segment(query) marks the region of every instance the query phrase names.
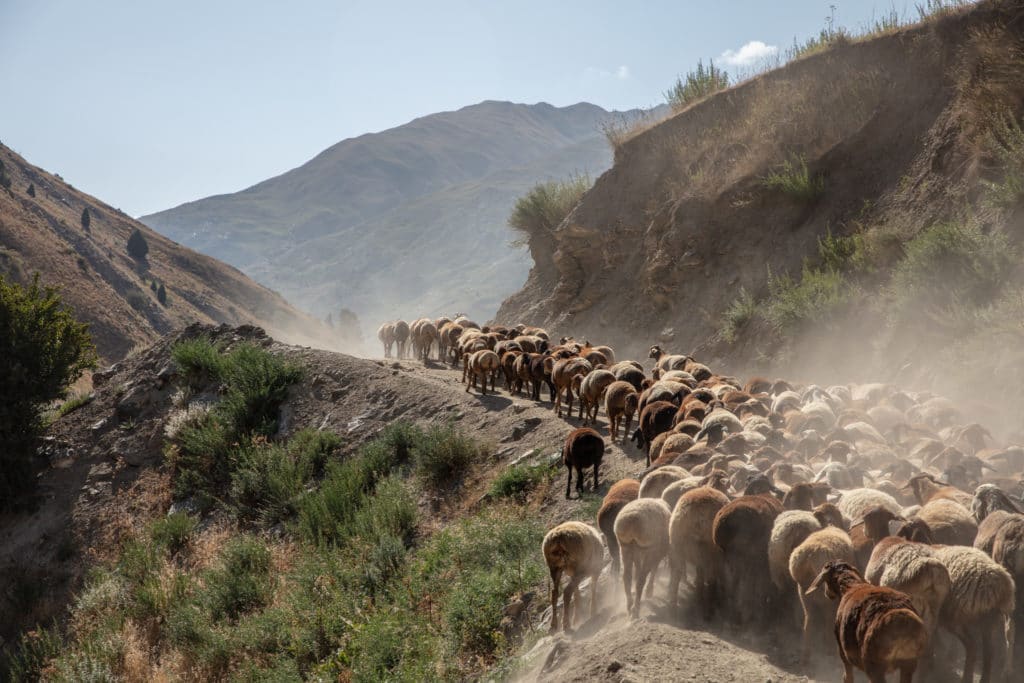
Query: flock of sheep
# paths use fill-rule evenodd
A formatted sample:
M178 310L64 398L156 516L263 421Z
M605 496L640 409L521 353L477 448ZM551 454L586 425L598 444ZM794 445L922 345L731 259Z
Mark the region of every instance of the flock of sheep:
M885 384L823 387L753 378L745 382L715 373L689 356L649 350L655 366L649 377L637 361L616 361L613 349L565 338L555 345L540 328L484 326L461 317L384 324L378 334L388 357L395 343L399 354L427 359L436 345L438 358L461 366L466 389L494 390L500 374L509 393L527 392L536 401L546 385L555 412L571 416L576 398L583 426L570 432L561 453L569 473L565 497L571 494L573 469L579 491L591 467L596 491L605 438L591 427L603 405L611 440L631 438L646 454L646 468L638 478L615 481L605 496L594 526L574 521L558 525L547 534L541 547L552 577L552 631L560 628L557 600L562 597L561 628L572 629L581 583L589 577L591 617L595 612L607 546L613 574L621 574L628 610L634 617L660 563L668 562L668 603L676 610L680 583L691 585L689 607L707 620L717 616L743 626L802 625L802 662L815 650L824 650L830 622L848 683L856 666L874 683L895 669L905 683L918 671L940 671L949 658L936 643L946 630L964 644L963 681L972 681L979 653L982 683L992 680L994 667L1010 681L1024 615L1024 598L1014 588L1024 577L1024 505L1020 499L1024 447L996 447L989 432L980 424L965 424L956 404L946 399Z

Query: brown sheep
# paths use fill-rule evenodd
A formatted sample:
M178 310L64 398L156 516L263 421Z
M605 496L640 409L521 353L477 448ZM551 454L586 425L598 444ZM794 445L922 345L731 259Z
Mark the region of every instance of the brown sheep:
M824 584L825 596L831 599L840 598L835 621L835 634L844 668L844 683L853 683L853 667L865 671L871 683L885 683L886 672L900 670L900 683L911 683L919 659L927 649L928 635L923 622L907 595L892 589L874 586L866 582L849 562L827 562L806 592L811 594Z
M465 361L469 379L466 386L466 393L470 392L471 387L475 389L478 377L481 383L481 394L486 395L488 378L490 379L492 392L496 390L496 379L500 366L500 361L496 353L488 349L483 349L475 352L470 356L466 357Z
M640 416L639 426L632 437L638 447L644 449L647 467L651 464L650 453L650 445L654 438L660 434L671 430L677 408L675 404L667 401L656 401L645 406Z
M617 576L620 569L619 547L615 537L614 528L615 520L623 507L629 502L637 499L639 495L640 482L635 479L623 479L612 485L603 500L597 515L598 526L605 538L612 561L612 570Z
M576 612L580 601L578 587L584 578L590 577L591 606L590 617L595 615L598 592L598 581L604 562L604 551L600 537L592 527L580 522L570 521L556 526L545 535L542 544L542 552L550 572L552 587L550 596L552 612L550 630L555 633L559 627L557 606L561 577L564 572L571 579L563 592L563 629L570 631L573 624L572 601L576 597Z
M577 375L585 375L592 370L591 364L583 358L574 357L559 359L553 366L551 372L551 378L555 388L554 410L557 416L562 418L562 398L564 393L566 399L568 415L572 414L573 397L572 382Z
M598 432L589 428L579 428L571 432L566 438L562 452L563 463L568 471L568 477L565 497L569 499L572 482L572 470L575 468L577 474L576 489L582 495L583 487L583 469L593 466L594 482L593 489L596 493L598 488L599 468L604 454L605 444L603 439Z
M702 486L684 493L676 502L669 524L670 566L669 599L674 610L677 605L679 584L686 574L686 563L694 565L696 601L705 619L710 619L719 600L723 566L722 550L712 541L714 522L719 511L729 503L728 497L722 492L711 486Z
M744 495L723 507L715 517L713 528L713 541L722 550L725 564L726 593L730 599L733 619L742 622L750 616L761 620L767 615L766 602L770 605L775 602L775 590L766 570L768 566L768 547L775 518L783 511L781 503L770 495Z
M616 381L614 375L607 370L597 369L582 377L579 390L580 408L580 417L584 419L584 424L592 424L596 422L599 406L607 388Z
M628 612L634 619L638 617L644 584L668 550L668 531L670 511L662 499L643 498L627 503L622 509L614 522L614 531L619 545ZM632 584L635 575L635 593Z
M403 320L399 320L394 323L394 338L397 348L397 358L402 359L406 357L407 353L407 344L410 334L410 328L408 323Z
M616 381L607 387L605 394L605 407L609 422L608 428L609 434L614 442L618 435L619 426L624 426L623 433L623 442L629 433L630 426L637 407L638 399L638 394L632 385L625 381Z

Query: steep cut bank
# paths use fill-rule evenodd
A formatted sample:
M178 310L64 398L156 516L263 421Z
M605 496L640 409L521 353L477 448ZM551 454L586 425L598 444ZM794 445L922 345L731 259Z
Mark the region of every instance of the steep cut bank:
M345 306L364 317L453 313L452 278L474 281L471 291L460 289L458 303L480 319L492 313L502 298L521 284L530 266L525 251L506 248L512 236L505 222L517 196L537 182L578 173L599 173L608 168L612 159L600 127L612 114L588 102L565 107L487 101L455 111L436 113L385 131L340 141L301 166L237 193L204 198L140 219L163 234L234 265L304 307L324 315Z
M937 320L962 304L969 332L978 326L973 315L1000 300L1005 282L1017 282L1015 249L1024 233L1019 204L996 206L987 189L1005 177L993 139L1012 156L1024 151L1012 143L1024 105L1024 2L986 2L875 36L841 41L697 103L619 146L612 169L600 177L570 216L553 233L530 235L534 266L523 289L504 302L495 318L501 321L529 320L577 337L598 336L637 354L654 342L722 362L733 370L794 372L824 381L863 378L898 369L929 354L920 348L923 339L942 351L965 333ZM917 284L897 278L920 251L935 257L918 271L946 274L946 282L924 282L920 289L950 289L943 301L898 301ZM986 250L1013 256L996 271L974 252L953 264L965 234ZM979 296L964 283L960 270L998 272L998 287L986 281ZM931 229L950 220L963 227L943 243ZM907 371L925 377L931 370L919 366Z
M318 320L290 306L279 294L259 285L234 268L171 241L114 208L70 186L59 177L34 166L8 148L0 144L0 160L11 186L7 190L0 188L0 274L24 284L38 272L41 284L59 287L62 297L80 320L87 322L102 359L115 362L137 345L145 345L176 328L195 322L236 324L253 323L265 327L282 338L309 344L332 345L332 332ZM138 229L149 249L143 258L133 258L127 251L128 238ZM159 286L164 286L165 302L158 300Z

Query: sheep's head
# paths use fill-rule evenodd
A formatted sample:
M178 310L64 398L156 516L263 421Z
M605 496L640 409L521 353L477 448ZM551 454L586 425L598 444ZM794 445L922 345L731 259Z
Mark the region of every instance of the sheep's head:
M805 595L811 594L824 584L825 595L830 599L834 599L842 594L844 583L863 581L856 569L847 562L833 560L825 563L818 575L806 590Z
M903 518L895 514L890 510L881 506L876 506L865 513L862 520L865 536L871 540L877 541L889 535L889 522L897 520L902 520Z
M663 351L659 345L654 345L650 348L648 357L657 360L663 355Z
M920 519L916 519L902 523L894 535L912 541L929 544L933 544L934 540L931 529L925 521Z
M972 503L972 512L976 520L980 523L992 512L996 510L1003 510L1013 513L1024 513L1022 509L1012 501L1008 495L996 486L992 484L983 484L976 489L974 499Z
M814 508L812 512L814 516L823 527L828 526L832 526L849 532L849 524L836 505L829 503L823 503Z
M793 484L783 499L783 507L787 510L801 510L810 511L813 506L813 489L812 484L804 482Z
M912 490L919 503L923 505L931 499L940 488L932 475L927 473L919 473L911 478L905 488Z

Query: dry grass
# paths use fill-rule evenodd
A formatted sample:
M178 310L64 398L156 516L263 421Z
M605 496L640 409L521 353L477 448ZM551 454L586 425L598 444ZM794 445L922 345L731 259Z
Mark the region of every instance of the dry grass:
M612 149L617 152L622 146L630 140L662 123L674 115L671 109L658 110L650 109L633 116L628 116L621 114L609 119L602 124L601 128Z
M956 94L956 110L962 126L964 138L972 144L978 154L984 154L987 136L995 123L1008 111L1021 111L1024 107L1024 81L1020 78L1024 68L1024 46L1018 38L1004 28L973 29L962 51L954 75Z

